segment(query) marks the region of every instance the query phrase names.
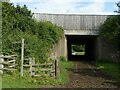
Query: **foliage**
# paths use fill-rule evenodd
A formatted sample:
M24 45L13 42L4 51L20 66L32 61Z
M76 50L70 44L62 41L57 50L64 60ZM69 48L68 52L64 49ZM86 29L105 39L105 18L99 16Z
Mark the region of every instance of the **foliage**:
M105 74L111 77L115 80L119 82L117 83L120 83L120 79L119 76L120 78L120 73L118 71L119 67L120 69L119 63L116 63L110 60L97 60L96 65L101 69L102 69Z
M19 77L19 74L17 73L13 75L12 74L12 78L11 75L7 74L4 75L2 81L2 88L39 88L39 84L37 84L31 83L32 78L26 77Z
M26 39L25 40L25 56L28 57L35 57L36 60L41 62L45 62L43 61L47 60L47 54L50 50L58 41L63 35L63 30L62 28L55 25L50 22L47 21L43 22L38 22L32 18L32 14L30 10L27 9L26 5L22 6L17 5L16 8L13 4L5 2L3 3L2 4L2 25L3 43L2 47L3 49L3 53L6 54L18 54L20 58L21 48L21 44L14 44L11 42L16 42L21 41L22 38Z
M119 17L120 9L120 1L118 4L117 2L118 10L119 11L115 11L119 14L117 15L108 17L108 18L105 22L100 28L101 32L100 31L100 35L108 39L114 43L114 46L115 44L118 48L119 51L120 49L120 15ZM101 68L102 66L103 71L108 75L112 77L114 79L118 81L119 84L120 82L120 78L119 80L120 75L118 71L118 70L120 67L119 68L119 63L115 63L111 60L106 60L102 59L104 60L98 60L96 64L97 64L97 66Z
M85 51L85 45L72 45L73 50L76 51L81 52Z
M60 56L60 61L67 61L67 58L64 56Z
M116 4L118 8L119 9L115 12L120 13L120 1Z
M100 34L102 36L109 39L110 40L116 45L119 47L119 51L120 49L120 25L119 21L120 23L120 19L119 15L115 15L117 16L112 16L108 17L108 18L105 22L100 28L101 31ZM119 6L119 8L120 8L120 7ZM119 12L119 11L118 10L118 12Z

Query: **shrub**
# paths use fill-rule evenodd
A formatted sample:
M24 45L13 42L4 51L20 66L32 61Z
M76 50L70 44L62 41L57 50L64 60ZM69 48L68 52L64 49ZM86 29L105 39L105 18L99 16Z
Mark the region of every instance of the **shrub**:
M67 58L64 56L60 56L60 61L67 61Z
M43 22L38 22L32 18L32 14L30 10L27 9L26 5L22 6L17 5L16 8L13 4L5 2L3 3L2 4L2 26L3 42L2 49L4 54L8 53L9 54L17 54L20 58L21 50L21 44L14 44L11 42L21 41L22 38L26 39L25 40L25 57L35 57L36 61L39 62L45 62L47 59L47 55L51 48L53 48L53 47L63 35L63 30L62 28L55 25L50 22L47 21Z

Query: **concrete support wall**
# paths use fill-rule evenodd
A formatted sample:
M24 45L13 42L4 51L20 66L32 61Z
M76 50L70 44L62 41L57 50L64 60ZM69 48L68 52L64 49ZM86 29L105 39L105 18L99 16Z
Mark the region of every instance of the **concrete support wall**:
M61 38L58 42L52 49L49 55L49 57L53 57L54 56L60 58L58 57L63 56L67 57L67 40L65 36Z
M100 39L101 38L97 37L96 42L96 48L95 46L96 50L96 59L100 59L102 57L101 54L101 44Z
M116 46L115 47L111 41L104 38L98 37L96 43L96 55L97 59L109 59L115 61L113 62L118 62L120 58L120 54Z

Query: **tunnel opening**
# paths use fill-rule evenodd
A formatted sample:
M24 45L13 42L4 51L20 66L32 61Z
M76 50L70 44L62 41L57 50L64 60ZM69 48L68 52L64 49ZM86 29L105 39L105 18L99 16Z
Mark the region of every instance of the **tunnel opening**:
M74 55L85 55L85 45L81 44L72 44L71 47L71 54Z
M65 36L67 37L67 48L68 56L68 60L73 61L84 61L82 60L87 61L94 61L96 57L96 40L97 36L89 35L69 35Z

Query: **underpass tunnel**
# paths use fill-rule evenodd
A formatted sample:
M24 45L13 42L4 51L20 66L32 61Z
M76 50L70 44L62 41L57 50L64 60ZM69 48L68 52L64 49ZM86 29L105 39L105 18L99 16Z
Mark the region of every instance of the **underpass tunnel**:
M79 60L83 61L82 60L92 61L95 60L96 56L96 42L97 36L89 35L69 35L65 36L67 37L67 48L68 56L68 60L72 61L76 61L77 59L77 61ZM84 52L77 52L73 50L73 46L77 46L76 45L82 46L84 50Z

